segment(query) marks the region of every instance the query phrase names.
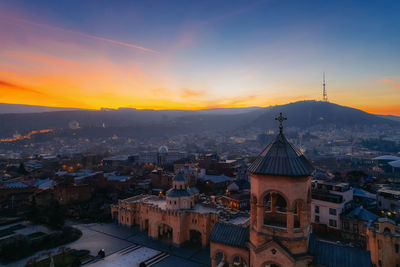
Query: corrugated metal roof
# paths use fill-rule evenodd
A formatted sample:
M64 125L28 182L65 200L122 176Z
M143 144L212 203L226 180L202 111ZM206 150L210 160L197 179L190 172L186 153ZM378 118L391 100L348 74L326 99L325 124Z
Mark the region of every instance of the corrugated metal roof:
M380 160L391 161L395 161L400 160L400 157L391 155L382 155L384 156L379 156L372 159L375 160Z
M400 168L400 159L398 160L389 162L388 164L395 168Z
M236 225L219 222L215 224L210 236L210 241L227 245L232 246L244 248L246 247L246 243L249 239L249 228Z
M356 266L371 267L371 260L369 251L336 244L330 243L324 241L316 240L314 236L311 234L309 245L309 253L314 256L313 259L313 264L330 267L351 267Z
M378 218L380 217L378 216L362 207L363 206L358 206L358 207L354 209L344 216L352 218L357 218L364 221L373 221Z
M283 133L279 133L274 141L271 143L264 149L250 166L249 171L255 174L273 175L286 176L308 176L312 174L314 170L313 166L303 154L287 140Z

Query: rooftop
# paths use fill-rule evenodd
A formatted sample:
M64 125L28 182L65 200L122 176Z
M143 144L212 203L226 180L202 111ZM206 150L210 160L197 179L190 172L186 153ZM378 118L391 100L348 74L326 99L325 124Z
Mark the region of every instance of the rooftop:
M395 161L400 160L400 157L389 155L382 155L384 156L379 156L372 159L375 160L380 160L391 161Z
M249 167L249 172L256 174L285 176L310 176L315 169L305 156L293 145L288 141L282 132L280 132L272 143L271 143L263 150Z
M149 195L140 195L142 196L137 196L129 198L124 200L119 200L121 201L129 203L147 203L151 205L157 206L162 209L166 210L166 202L165 198ZM210 207L203 206L202 204L195 204L193 208L191 209L186 210L182 210L182 211L186 211L199 213L202 214L213 213L217 213L217 209Z
M373 221L380 217L367 210L361 206L358 207L352 210L347 214L346 213L346 217L355 218L360 219L364 221Z
M210 236L210 241L213 242L242 248L246 248L246 243L249 239L249 228L231 224L222 223L218 222L214 226Z
M311 235L309 242L309 253L314 256L313 260L313 264L316 264L318 266L341 267L350 267L357 266L370 267L371 263L370 252L366 250L359 249L332 243L320 240L316 240L315 236Z

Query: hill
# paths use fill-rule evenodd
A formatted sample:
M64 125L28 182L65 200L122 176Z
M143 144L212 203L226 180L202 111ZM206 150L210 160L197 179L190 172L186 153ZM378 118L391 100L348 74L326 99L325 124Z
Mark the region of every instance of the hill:
M345 128L382 126L400 127L400 122L378 116L356 109L327 102L315 101L300 101L292 103L264 108L256 107L248 108L216 109L195 111L173 110L142 110L125 108L117 109L56 111L52 112L13 114L0 114L0 137L8 137L17 131L22 134L32 130L47 129L68 129L71 121L76 121L87 135L103 135L108 136L112 134L135 136L139 133L143 136L157 134L162 135L216 131L232 131L252 128L267 129L276 129L277 125L274 119L281 111L287 118L286 127L308 128L313 127L336 127Z
M360 127L377 126L377 127L385 125L395 127L399 127L400 123L389 119L372 114L353 108L339 105L332 103L320 101L301 101L272 107L268 110L267 110L252 122L251 126L257 126L263 128L270 128L277 124L274 121L274 117L281 112L289 119L285 124L289 126L304 128L315 126L330 126L342 128L349 128Z
M0 103L0 114L17 113L32 113L47 112L62 111L79 110L75 108L54 107L43 106L31 105L11 104L4 103Z

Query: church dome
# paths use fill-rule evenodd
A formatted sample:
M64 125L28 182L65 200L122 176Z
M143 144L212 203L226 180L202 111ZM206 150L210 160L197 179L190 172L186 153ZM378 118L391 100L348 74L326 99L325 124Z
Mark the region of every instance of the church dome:
M165 146L161 146L158 151L159 153L164 154L168 153L168 148Z
M186 181L186 178L184 174L180 173L178 173L173 179L173 181Z

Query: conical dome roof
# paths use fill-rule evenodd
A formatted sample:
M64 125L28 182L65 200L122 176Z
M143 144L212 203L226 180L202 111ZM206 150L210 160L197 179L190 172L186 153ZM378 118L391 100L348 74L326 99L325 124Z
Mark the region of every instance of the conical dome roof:
M285 137L281 130L274 141L267 146L258 156L249 168L249 172L255 174L285 176L308 176L312 174L314 170L314 168L307 158L293 145Z

